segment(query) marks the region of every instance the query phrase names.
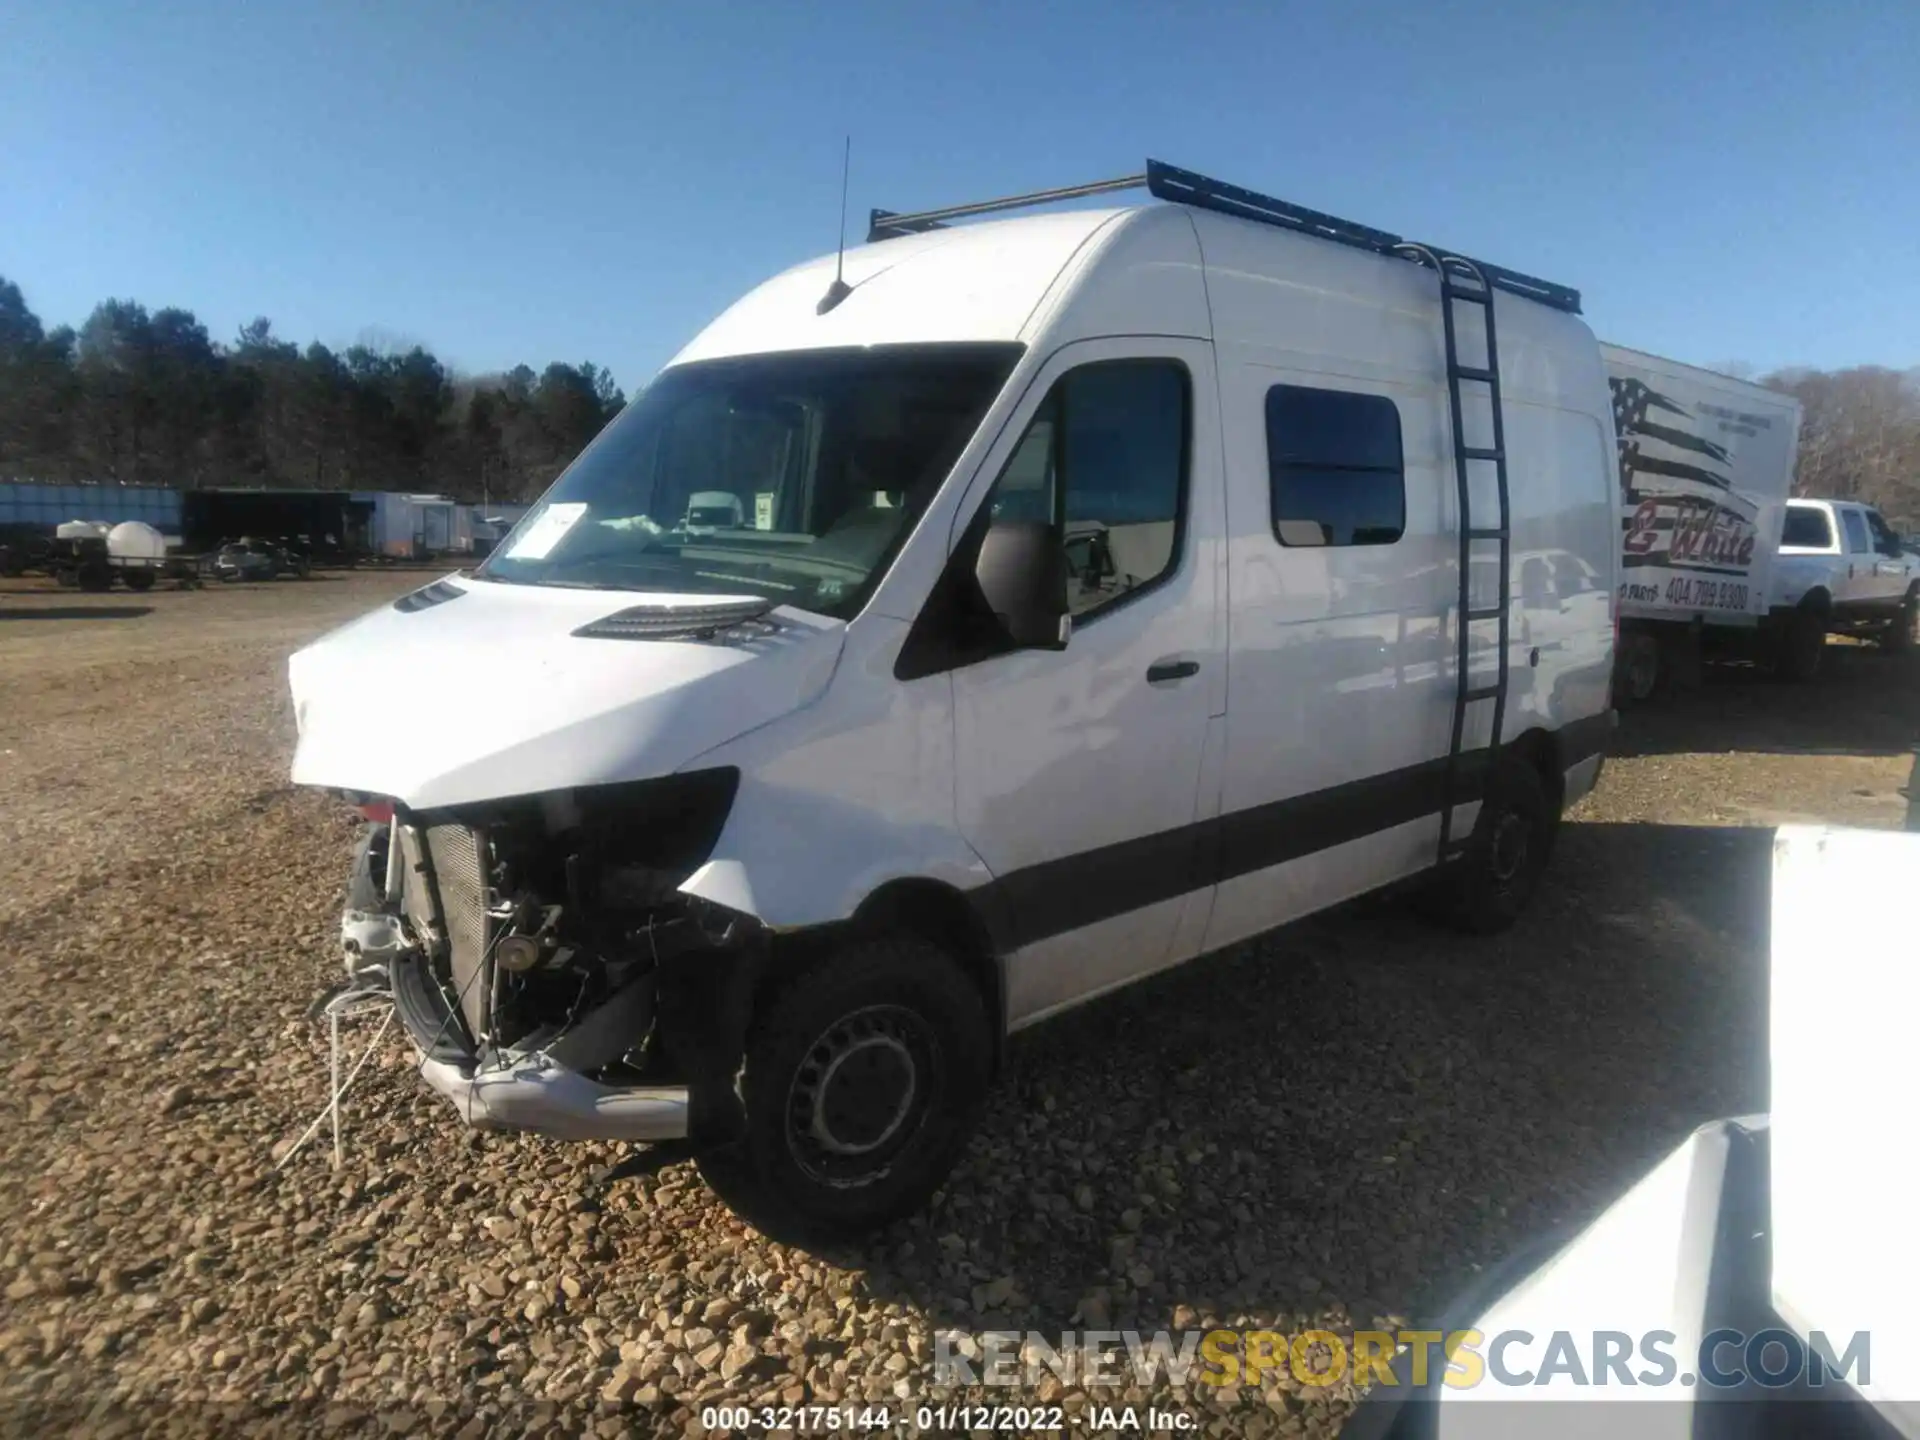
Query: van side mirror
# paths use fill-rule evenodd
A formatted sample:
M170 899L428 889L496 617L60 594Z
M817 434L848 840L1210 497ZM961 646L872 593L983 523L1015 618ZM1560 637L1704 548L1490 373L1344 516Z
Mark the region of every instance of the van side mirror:
M1068 569L1062 537L1055 526L1048 522L1007 520L992 523L984 534L974 570L982 594L1011 643L1021 649L1065 649L1070 629L1068 602Z

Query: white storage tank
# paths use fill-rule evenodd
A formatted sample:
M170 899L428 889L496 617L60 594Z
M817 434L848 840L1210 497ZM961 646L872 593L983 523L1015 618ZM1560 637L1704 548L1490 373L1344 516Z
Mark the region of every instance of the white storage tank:
M140 521L126 521L113 526L105 537L109 555L118 558L146 560L163 560L167 552L167 542L161 532L153 526Z

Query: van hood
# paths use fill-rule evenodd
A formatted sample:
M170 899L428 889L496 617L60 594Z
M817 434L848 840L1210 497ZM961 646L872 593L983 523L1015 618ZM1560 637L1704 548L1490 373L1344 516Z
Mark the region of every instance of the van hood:
M845 622L783 607L751 626L702 638L597 638L576 635L582 626L637 608L649 619L728 602L726 597L524 586L449 576L328 634L290 657L289 675L299 736L291 777L295 783L386 796L417 810L665 775L717 746L811 702L827 686L841 649Z

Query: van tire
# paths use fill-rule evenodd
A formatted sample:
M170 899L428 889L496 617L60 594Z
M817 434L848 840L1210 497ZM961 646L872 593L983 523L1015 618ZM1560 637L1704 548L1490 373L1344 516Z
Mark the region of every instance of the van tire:
M1520 756L1504 752L1494 764L1476 822L1463 854L1439 870L1428 893L1425 911L1452 927L1471 934L1492 935L1510 927L1532 899L1551 853L1557 818L1538 769Z
M1810 608L1802 608L1793 614L1777 638L1776 671L1781 678L1793 683L1807 683L1816 679L1822 668L1826 648L1827 622L1824 613Z
M739 1141L699 1157L707 1184L739 1214L774 1239L837 1239L864 1234L923 1208L957 1163L983 1106L991 1074L992 1038L981 994L943 950L916 936L892 934L854 939L820 959L774 994L751 1028L739 1084L746 1117ZM834 1084L842 1065L854 1067Z
M1891 654L1905 654L1914 647L1916 626L1920 624L1920 593L1910 590L1904 598L1899 609L1883 630L1879 643L1882 651Z

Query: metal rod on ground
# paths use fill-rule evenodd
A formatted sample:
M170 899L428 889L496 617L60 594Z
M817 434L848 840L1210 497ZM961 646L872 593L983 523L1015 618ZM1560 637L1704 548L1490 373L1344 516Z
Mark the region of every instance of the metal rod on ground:
M338 1007L329 1007L330 1029L330 1100L329 1107L332 1117L333 1169L341 1168L342 1156L340 1113L340 1013Z
M275 1168L284 1168L291 1160L335 1113L339 1098L351 1087L360 1072L383 1038L394 1017L394 1012L389 1001L380 1026L366 1048L347 1075L344 1081L337 1085L326 1106L281 1158Z

